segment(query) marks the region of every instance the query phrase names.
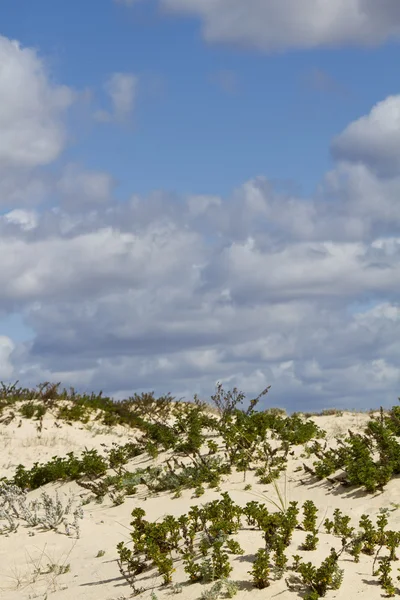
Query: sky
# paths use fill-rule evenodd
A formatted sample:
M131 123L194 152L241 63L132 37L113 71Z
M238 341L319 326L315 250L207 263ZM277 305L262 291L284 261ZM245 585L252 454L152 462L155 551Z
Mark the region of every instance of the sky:
M2 0L0 11L0 381L33 387L48 380L84 392L100 391L119 399L149 391L178 398L209 400L220 381L226 391L237 387L250 400L272 385L259 407L279 406L291 411L337 408L360 409L396 405L400 392L400 9L399 0L111 0L55 2L51 0Z

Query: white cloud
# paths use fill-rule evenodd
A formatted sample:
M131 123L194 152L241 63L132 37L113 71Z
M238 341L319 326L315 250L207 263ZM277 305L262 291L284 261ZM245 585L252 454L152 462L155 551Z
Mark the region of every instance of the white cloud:
M62 174L57 182L57 190L61 193L64 205L68 205L69 211L73 207L81 209L90 206L94 207L110 201L115 183L111 175L105 172L86 170L75 164L70 164L65 166Z
M96 223L83 214L81 226L91 231L75 233L73 227L64 239L52 227L52 236L24 242L13 238L3 239L0 272L0 306L19 305L36 335L16 366L36 365L28 377L42 380L57 379L70 386L79 381L88 389L95 387L117 392L122 389L156 389L159 394L169 391L178 396L191 388L206 396L213 392L212 383L224 379L250 393L258 393L266 384L273 383L272 402L288 406L288 395L309 408L337 403L342 396L354 407L365 401L373 405L373 394L381 394L379 401L392 402L400 372L398 368L400 323L397 305L388 299L398 297L400 238L381 238L354 242L296 241L287 236L281 250L267 244L261 247L255 234L242 241L230 240L230 231L223 233L224 245L210 245L195 231L198 215L192 213L193 197L181 208L182 225L175 225L158 204L153 206L136 198L136 215L128 205L123 213L115 206L120 226L105 227L100 224L111 220L109 206ZM244 185L241 199L246 211L258 216L264 193L258 181ZM375 296L383 299L372 310L349 316L345 308L357 298ZM202 211L221 209L235 218L235 205L203 201ZM154 215L145 227L139 208L146 206ZM368 391L364 390L368 371L372 373ZM192 269L198 263L205 268Z
M15 344L13 342L9 337L0 334L0 381L4 381L10 379L14 376L14 368L12 364L11 359L12 353L15 348Z
M11 224L18 226L23 230L27 231L36 228L38 221L38 214L34 211L30 211L22 209L15 209L5 214L2 218L6 221Z
M125 233L110 227L102 227L95 230L63 238L55 235L41 240L24 240L13 237L0 240L0 251L3 258L0 268L0 305L9 301L33 302L45 296L54 300L72 300L89 293L95 298L109 293L110 289L117 291L166 284L171 277L176 277L191 268L193 255L198 256L199 239L194 233L177 231L175 227L154 226L140 235Z
M391 38L398 38L400 34L400 6L398 0L319 0L245 0L169 0L160 0L162 6L168 10L179 13L199 16L202 20L204 38L210 42L228 42L270 51L291 48L312 48L320 46L337 46L346 44L366 46L377 44Z
M400 173L390 178L381 178L363 164L341 163L327 174L320 189L320 197L329 199L332 208L329 217L336 220L337 226L340 222L343 228L342 232L353 239L377 236L395 231L397 232L400 225L400 204L398 200L400 192ZM333 228L334 223L327 223L327 227ZM322 214L319 220L322 225Z
M373 107L370 113L353 122L338 136L333 140L332 151L335 158L354 163L363 163L379 174L384 176L396 174L400 174L400 95L390 96Z
M155 390L159 395L169 392L178 397L192 391L207 399L218 380L254 395L272 383L268 402L299 410L339 404L362 407L395 402L400 380L399 314L400 274L400 168L394 162L397 101L390 98L371 111L361 125L351 124L335 142L337 162L323 180L315 197L304 200L292 194L278 193L270 182L261 176L246 182L225 199L211 195L173 196L160 192L118 203L113 197L114 181L111 175L72 163L53 171L50 179L44 179L38 167L57 158L65 142L62 119L68 104L54 100L71 94L51 85L36 54L11 44L8 48L35 81L44 105L51 108L42 116L37 102L24 96L7 123L37 123L28 130L48 141L40 158L19 160L14 148L9 151L14 165L30 167L29 173L1 184L2 205L12 198L14 208L0 217L0 313L23 314L32 339L22 344L0 336L1 375L31 385L46 380L114 393ZM113 79L109 86L114 108L109 118L127 118L134 107L137 79L126 74L127 79ZM34 210L25 206L31 192L35 196L54 194L62 205ZM366 130L372 151L366 156L359 140ZM380 148L390 148L377 168ZM213 2L204 0L203 11L211 10ZM54 127L62 137L51 137ZM12 100L18 105L19 95L15 93ZM391 168L384 170L383 159Z
M5 209L10 209L11 207L32 206L38 205L48 199L52 186L52 177L47 173L41 172L37 169L28 169L18 168L8 169L0 166L0 206Z
M100 121L124 121L129 119L133 111L137 94L138 82L138 78L131 73L114 73L107 81L105 85L105 89L111 100L113 108L111 112L100 110L95 113L95 118Z
M66 133L63 120L66 111L73 101L74 97L73 92L67 87L53 84L50 80L43 62L33 49L22 47L19 43L0 36L0 146L0 169L19 168L29 168L49 164L59 156L66 143Z

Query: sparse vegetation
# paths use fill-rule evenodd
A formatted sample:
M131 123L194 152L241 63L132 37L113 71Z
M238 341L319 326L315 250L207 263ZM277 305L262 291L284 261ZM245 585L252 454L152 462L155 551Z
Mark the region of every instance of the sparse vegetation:
M313 469L308 466L308 470L318 478L322 479L330 476L340 469L346 474L342 482L348 485L360 486L370 493L383 489L390 479L400 474L400 444L397 437L400 432L398 427L399 417L399 407L393 407L386 416L382 408L378 416L371 416L362 434L349 431L349 435L343 440L338 440L339 444L337 448L322 448L321 444L315 441L311 448L311 452L319 459L314 462Z
M99 394L81 395L72 390L59 392L59 385L45 383L32 390L2 385L0 392L1 421L4 428L23 420L33 420L39 436L49 415L58 422L79 423L87 428L123 426L132 437L128 442L74 452L26 467L20 463L11 477L0 482L0 533L10 536L21 527L59 531L61 525L67 534L79 538L83 506L94 500L101 503L106 497L117 507L130 497L141 503L132 510L130 545L125 541L117 545L117 563L121 574L135 595L145 591L143 575L148 572L173 594L181 593L184 581L174 581L178 563L186 575L186 584L210 585L200 593L202 599L232 597L240 591L240 584L228 578L234 574L236 557L246 558L246 548L234 537L245 528L251 529L257 549L251 557L250 580L254 587L262 589L285 577L289 591L296 588L308 600L324 597L329 589L339 589L343 579L343 570L339 566L343 552L358 562L361 556L370 557L372 572L388 596L396 595L397 590L392 572L400 544L400 532L389 527L389 509L382 509L375 520L364 513L356 524L337 507L318 524L318 508L312 499L306 499L301 506L281 492L277 481L283 474L285 483L288 460L297 453L314 462L293 470L298 474L303 467L310 475L338 486L358 486L368 493L379 491L400 471L400 409L372 414L361 433L350 431L331 446L325 432L312 419L300 414L287 415L280 409L256 410L260 399L268 393L269 387L242 409L244 395L236 389L226 393L220 384L212 399L218 414L213 414L195 397L193 404L176 402L169 395L156 399L153 393L138 395L118 403ZM177 499L190 488L193 498L201 499L209 489L220 493L219 499L192 506L187 513L177 516L167 515L155 522L148 521L141 504L147 497L167 493ZM64 503L57 492L50 494L46 489L34 500L28 501L29 493L50 483L76 481L88 496L76 505L72 496ZM243 506L236 504L227 492L220 492L223 483L236 473L243 473L242 491L259 496L259 501L251 500ZM319 565L303 558L319 548L321 536L330 536L333 548ZM68 566L49 562L46 573L55 577L68 573ZM260 492L259 485L270 485L276 490L277 501ZM340 411L324 410L323 416L340 417ZM305 555L289 555L293 543ZM102 558L106 550L99 550L92 558ZM251 472L252 483L245 482Z
M7 534L16 532L20 524L24 523L27 527L47 529L58 531L60 525L63 525L67 535L74 535L79 538L80 533L79 520L83 518L83 512L81 506L75 502L75 497L71 494L64 506L57 491L53 497L44 490L38 499L29 502L27 498L27 494L17 486L2 482L0 485L0 519L7 524L0 529L0 534Z

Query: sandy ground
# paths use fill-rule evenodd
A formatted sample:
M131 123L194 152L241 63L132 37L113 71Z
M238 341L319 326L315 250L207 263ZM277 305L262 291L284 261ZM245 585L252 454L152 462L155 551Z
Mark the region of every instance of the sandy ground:
M147 520L155 520L169 514L178 516L188 511L190 506L220 498L220 493L206 488L206 494L196 499L192 490L183 491L181 498L173 499L171 492L148 498L145 491L127 498L121 506L113 506L108 497L102 504L92 502L83 506L84 516L79 540L69 537L63 532L43 532L21 525L16 533L0 537L0 587L2 600L31 599L35 598L61 600L120 600L131 597L131 590L119 573L116 561L116 544L121 541L129 541L131 514L133 508L140 506L145 509ZM12 476L18 463L30 467L36 461L45 462L55 455L62 456L71 450L78 453L86 447L101 450L115 442L121 444L133 439L132 432L122 426L109 428L96 424L67 424L46 416L40 433L34 420L17 419L8 425L0 424L0 476ZM391 508L389 525L400 530L400 510L393 509L393 504L399 501L400 484L398 480L391 481L383 493L368 494L323 482L312 481L303 471L295 471L305 459L300 456L303 448L298 448L289 463L286 478L286 501L297 500L300 505L307 499L312 499L319 509L319 522L332 515L336 507L353 517L352 524L357 527L359 518L364 512L373 518L383 506ZM283 600L301 597L298 592L288 589L284 579L273 581L270 587L263 590L254 589L250 583L251 577L248 573L255 553L263 544L260 532L244 529L236 537L245 551L244 556L230 556L234 569L229 578L239 582L240 589L236 596L238 600L250 598L277 598ZM348 555L342 555L340 567L344 569L344 582L338 591L329 591L326 598L347 599L363 595L369 599L382 598L383 592L371 573L372 559L362 555L358 564ZM273 485L259 485L251 472L246 475L246 483L252 483L252 490L244 491L243 473L230 475L220 490L229 492L233 500L242 505L251 500L277 499ZM346 434L348 429L359 431L369 418L367 414L345 413L341 416L313 417L318 425L327 431L328 439L334 442L335 436ZM288 555L290 565L292 554L299 554L318 565L328 555L331 547L340 548L340 540L324 533L321 528L319 547L313 553L298 550L306 535L303 531L295 531ZM171 590L160 587L161 579L152 571L138 576L138 585L147 588L138 598L150 598L153 590L159 600L171 596ZM190 600L200 598L202 591L211 587L198 584L185 584L187 576L178 564L172 581L182 584L184 591L175 597ZM58 492L62 498L74 493L77 502L87 497L88 492L74 483L46 485L45 489L50 493ZM49 563L67 567L65 574L47 573ZM146 466L154 461L143 462L143 457L136 457L127 467L132 470L135 465ZM28 495L34 499L43 488ZM284 477L277 483L283 492ZM395 580L397 572L396 564L393 573Z

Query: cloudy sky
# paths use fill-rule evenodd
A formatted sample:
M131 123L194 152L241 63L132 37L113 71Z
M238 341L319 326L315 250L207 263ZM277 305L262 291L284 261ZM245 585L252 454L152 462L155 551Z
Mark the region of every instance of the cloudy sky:
M32 386L48 380L82 391L101 391L120 399L146 390L192 400L194 393L208 400L219 380L227 390L236 386L252 398L271 385L265 404L294 410L332 407L362 408L395 405L400 392L400 9L399 0L109 0L56 2L48 0L1 0L0 17L0 381Z

